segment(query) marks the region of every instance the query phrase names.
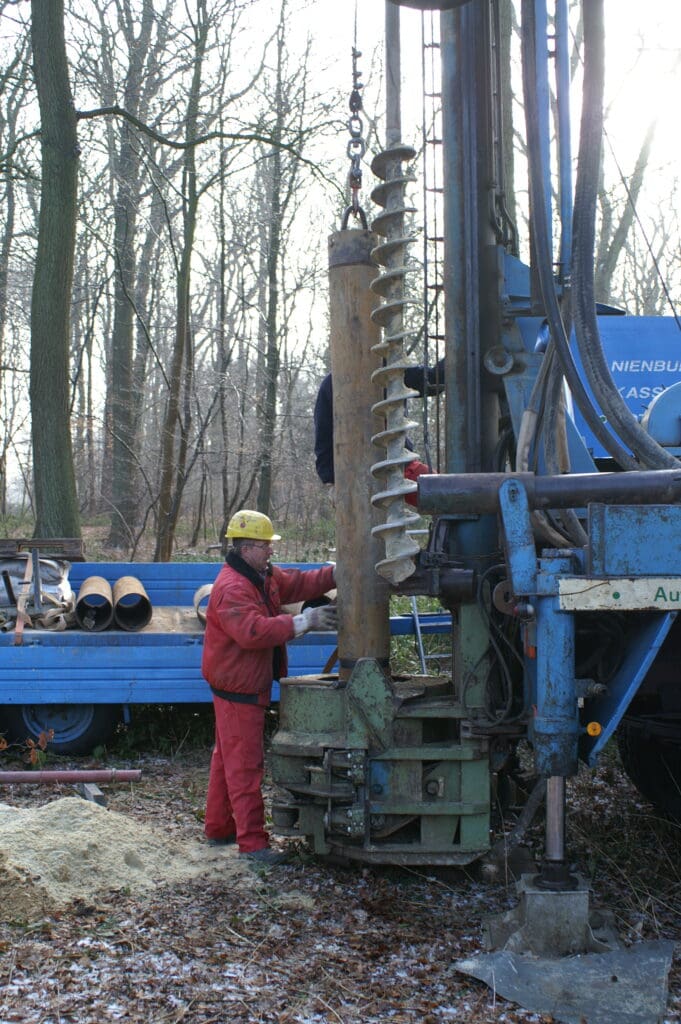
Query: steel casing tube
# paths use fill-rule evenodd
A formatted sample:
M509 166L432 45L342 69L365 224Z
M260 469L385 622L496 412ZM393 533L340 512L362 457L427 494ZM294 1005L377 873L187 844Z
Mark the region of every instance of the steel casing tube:
M79 589L75 609L76 620L79 628L94 632L102 631L108 628L113 622L113 596L111 586L107 580L100 576L92 576L84 580Z
M125 631L137 631L143 628L152 620L152 605L144 587L140 580L132 576L125 576L115 581L113 589L114 619L117 626Z

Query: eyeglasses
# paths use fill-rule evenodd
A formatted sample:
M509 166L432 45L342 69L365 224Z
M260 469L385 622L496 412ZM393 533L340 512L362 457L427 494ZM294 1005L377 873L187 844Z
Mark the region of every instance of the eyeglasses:
M268 548L273 546L272 542L266 541L249 541L249 546L255 547L261 549Z

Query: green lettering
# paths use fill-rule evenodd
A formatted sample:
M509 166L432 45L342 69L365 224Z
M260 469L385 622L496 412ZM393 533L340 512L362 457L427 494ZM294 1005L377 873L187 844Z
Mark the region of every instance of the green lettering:
M656 601L661 600L666 601L667 597L666 593L663 587L661 586L657 589L654 600Z

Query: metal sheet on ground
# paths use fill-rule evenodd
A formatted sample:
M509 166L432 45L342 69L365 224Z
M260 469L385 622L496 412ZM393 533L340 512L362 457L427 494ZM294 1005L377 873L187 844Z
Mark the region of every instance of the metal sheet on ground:
M637 944L630 949L558 959L530 957L503 951L482 954L456 963L455 968L484 982L497 994L534 1012L551 1015L564 1024L613 1024L662 1024L667 1002L667 984L674 944L666 940Z

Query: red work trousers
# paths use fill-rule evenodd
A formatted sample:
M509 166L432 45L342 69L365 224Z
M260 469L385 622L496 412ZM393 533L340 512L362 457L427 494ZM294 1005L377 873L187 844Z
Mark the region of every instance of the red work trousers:
M269 839L264 827L264 807L261 789L264 770L264 754L263 741L265 706L237 703L213 696L215 718L215 745L211 760L204 828L207 838L227 838L235 835L241 852L252 852L269 846Z

